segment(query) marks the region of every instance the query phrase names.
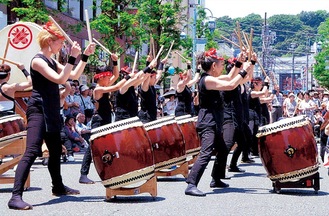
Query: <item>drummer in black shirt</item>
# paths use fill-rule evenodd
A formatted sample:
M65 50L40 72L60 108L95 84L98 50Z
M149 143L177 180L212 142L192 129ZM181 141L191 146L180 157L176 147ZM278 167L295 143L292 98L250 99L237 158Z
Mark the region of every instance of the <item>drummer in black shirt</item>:
M157 116L157 99L155 85L160 79L163 71L164 65L167 61L167 57L160 62L157 71L153 70L152 69L151 73L146 74L146 78L145 79L140 86L138 90L138 92L140 99L140 106L141 108L138 113L138 116L143 123L145 123L156 120ZM148 55L147 61L147 65L149 65L149 61L151 61L151 57L149 56Z

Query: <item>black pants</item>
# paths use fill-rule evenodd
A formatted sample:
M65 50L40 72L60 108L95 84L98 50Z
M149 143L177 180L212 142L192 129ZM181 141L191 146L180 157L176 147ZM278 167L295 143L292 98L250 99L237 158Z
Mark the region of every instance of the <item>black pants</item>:
M225 173L227 156L227 149L224 142L220 132L214 127L209 127L198 131L201 143L201 149L199 155L190 172L186 182L193 184L197 186L211 158L214 147L217 152L212 172L212 176L215 181L225 178Z
M225 144L227 148L227 157L229 152L232 148L236 141L238 145L237 147L234 151L232 157L230 165L232 167L237 166L237 162L240 155L244 148L245 142L243 131L234 125L233 121L229 122L226 122L223 126L223 137Z
M15 179L13 191L13 195L22 195L24 189L24 185L26 181L32 165L37 157L41 155L41 148L44 139L46 144L49 151L49 156L48 169L52 180L52 184L54 188L63 188L64 186L62 180L60 166L60 161L62 149L61 142L60 131L56 132L46 132L44 118L44 116L37 107L29 107L27 111L27 133L26 150L23 156L18 165L17 169L15 173Z

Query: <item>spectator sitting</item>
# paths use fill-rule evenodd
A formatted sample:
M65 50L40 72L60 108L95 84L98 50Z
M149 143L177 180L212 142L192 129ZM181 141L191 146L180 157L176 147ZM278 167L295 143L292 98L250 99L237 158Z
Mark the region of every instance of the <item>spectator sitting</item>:
M65 120L64 131L70 141L71 141L72 145L72 150L75 152L79 152L80 150L80 148L84 148L86 146L84 146L86 142L80 134L76 131L75 126L74 116L72 115L68 115Z

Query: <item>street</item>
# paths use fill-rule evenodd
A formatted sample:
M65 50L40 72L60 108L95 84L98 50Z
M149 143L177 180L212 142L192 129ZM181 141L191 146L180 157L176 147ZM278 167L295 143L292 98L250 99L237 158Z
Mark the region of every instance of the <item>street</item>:
M183 176L179 175L172 177L158 177L158 195L154 200L148 193L131 196L119 196L109 202L105 202L105 190L92 163L90 178L97 181L94 185L88 185L78 184L80 167L83 154L75 154L77 161L62 163L62 176L67 186L80 190L81 195L56 197L51 195L51 184L47 167L42 165L40 160L36 161L31 172L31 187L23 195L24 200L34 206L32 211L24 211L8 210L7 203L11 195L12 185L6 184L0 185L0 215L79 215L147 215L165 216L170 215L205 215L209 216L228 215L322 215L328 215L327 199L329 191L327 169L321 166L319 170L320 174L320 189L317 195L312 188L283 188L280 194L272 193L272 182L268 179L260 158L255 158L255 164L240 164L240 168L245 169L246 173L226 173L233 178L224 181L231 185L227 189L213 189L209 187L211 176L210 176L213 160L209 164L199 184L199 189L207 193L206 197L197 197L187 196L183 193L187 185ZM12 175L14 171L9 171L5 174Z

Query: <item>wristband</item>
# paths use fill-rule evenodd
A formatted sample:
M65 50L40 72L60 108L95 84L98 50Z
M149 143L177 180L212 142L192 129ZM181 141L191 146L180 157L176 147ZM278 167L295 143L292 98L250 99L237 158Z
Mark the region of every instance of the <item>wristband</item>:
M236 61L235 63L235 67L240 68L242 66L242 62Z
M188 70L191 69L191 65L188 64L187 67Z
M149 64L152 62L146 61L146 62L146 67L150 65Z
M248 73L244 70L242 70L239 72L239 76L240 74L242 78L246 78L245 77L247 74Z
M164 66L164 65L161 61L158 67L158 70L163 70Z
M146 73L151 73L152 69L151 68L147 66L147 67L143 69L143 72Z
M197 69L196 72L197 73L201 73L201 69Z
M67 63L73 65L75 64L76 58L72 56L70 56Z
M113 66L117 66L118 64L118 62L117 61L113 61Z
M86 62L87 62L87 61L89 57L88 55L82 54L81 57L81 61Z
M256 61L255 60L251 60L252 65L255 65L256 63Z
M264 86L266 86L269 90L269 83L268 82L264 82Z
M130 75L127 75L123 78L127 80L125 81L127 81L131 78Z
M22 69L22 71L25 76L26 77L30 76L30 75L26 69L24 69L26 68Z

